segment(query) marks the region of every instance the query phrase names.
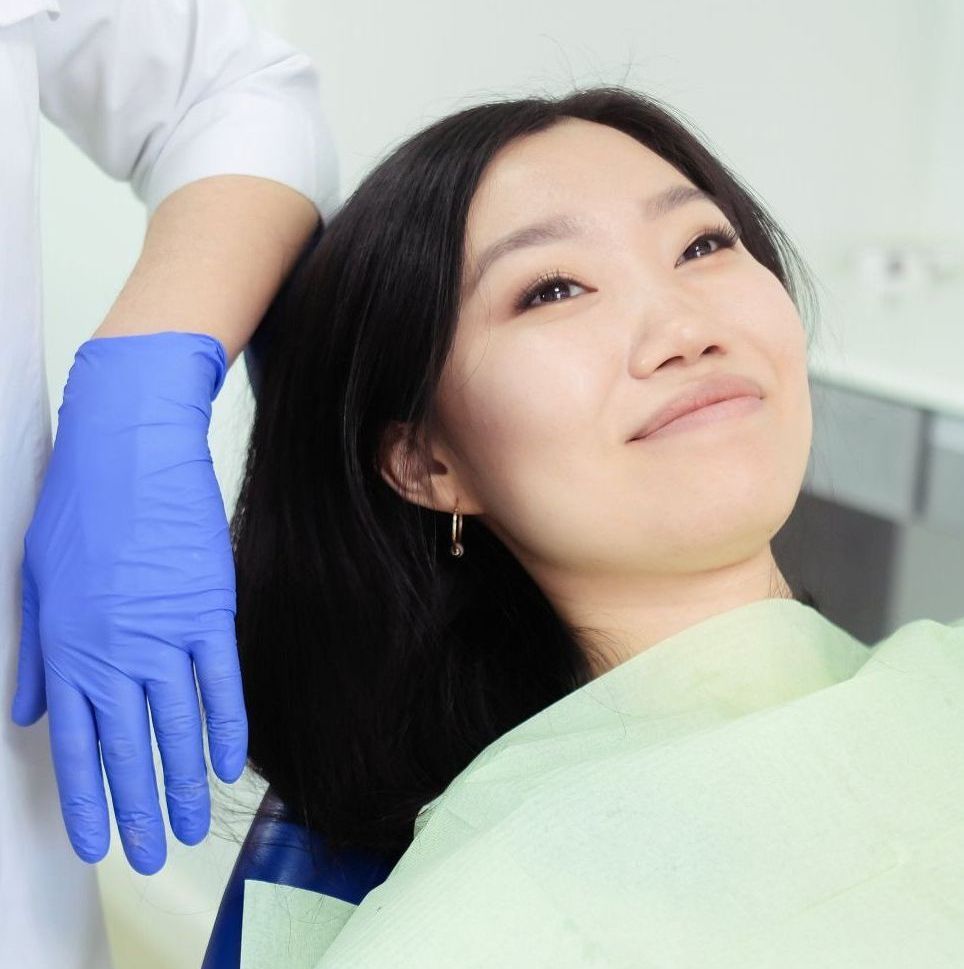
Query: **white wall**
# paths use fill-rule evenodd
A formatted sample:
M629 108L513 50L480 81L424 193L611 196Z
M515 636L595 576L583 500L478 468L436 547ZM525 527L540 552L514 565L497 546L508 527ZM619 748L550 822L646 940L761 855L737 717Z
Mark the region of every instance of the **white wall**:
M392 145L439 116L495 95L560 92L574 85L620 82L666 100L702 132L721 157L759 194L823 278L831 280L855 246L866 240L942 239L959 246L964 138L957 93L961 91L962 6L951 0L813 0L806 4L768 0L692 0L683 4L637 0L526 0L378 2L318 3L314 0L248 1L255 16L310 52L320 67L325 101L342 161L342 198ZM145 225L144 213L127 186L102 175L57 129L42 127L44 257L48 375L54 424L72 354L100 323L137 257ZM169 861L161 874L147 878L132 873L123 857L115 829L110 857L99 868L119 969L198 965L233 854L229 843L210 838L199 848L187 848L171 839ZM228 512L233 509L251 402L242 363L236 363L214 407L211 445Z

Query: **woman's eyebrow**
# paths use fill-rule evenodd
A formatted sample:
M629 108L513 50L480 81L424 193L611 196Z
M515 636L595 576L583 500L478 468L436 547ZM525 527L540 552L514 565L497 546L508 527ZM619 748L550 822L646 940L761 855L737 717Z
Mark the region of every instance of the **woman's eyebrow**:
M585 226L581 221L564 214L550 217L515 230L486 248L479 258L471 283L465 295L466 299L472 294L486 272L495 261L511 252L527 247L540 245L585 234ZM690 185L673 185L649 198L643 204L643 215L646 220L654 220L688 203L704 200L720 205L719 199L712 194Z

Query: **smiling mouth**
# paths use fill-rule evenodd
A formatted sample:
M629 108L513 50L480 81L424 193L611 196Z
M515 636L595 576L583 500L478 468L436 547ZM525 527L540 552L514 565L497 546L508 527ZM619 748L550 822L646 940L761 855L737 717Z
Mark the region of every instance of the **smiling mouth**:
M632 439L631 443L646 441L700 428L715 423L750 415L758 411L763 405L763 399L755 396L739 396L716 402L689 412L671 421L645 436Z

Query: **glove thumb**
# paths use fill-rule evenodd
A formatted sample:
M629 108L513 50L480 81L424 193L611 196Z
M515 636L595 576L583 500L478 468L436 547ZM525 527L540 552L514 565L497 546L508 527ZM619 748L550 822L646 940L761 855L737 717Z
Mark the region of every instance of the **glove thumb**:
M35 583L25 555L22 567L22 618L16 692L13 700L12 720L20 726L29 726L38 720L46 711L46 695L44 666L39 634L39 599Z

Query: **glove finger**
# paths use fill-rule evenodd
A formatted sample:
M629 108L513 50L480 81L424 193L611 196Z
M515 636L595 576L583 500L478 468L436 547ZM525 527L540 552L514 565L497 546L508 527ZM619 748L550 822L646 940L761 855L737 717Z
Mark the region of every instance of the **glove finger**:
M12 707L12 720L21 726L30 726L43 715L47 708L44 667L39 634L39 598L36 586L25 555L21 568L22 586L22 617L17 674L17 685Z
M225 782L233 782L242 774L247 758L248 729L232 614L231 621L231 629L211 634L195 645L193 656L206 717L211 764L217 775Z
M80 858L91 863L101 860L107 852L110 841L109 817L103 782L96 730L92 708L82 693L51 669L47 682L47 695L51 749L62 812L71 846Z
M133 868L142 874L153 874L162 867L166 859L166 845L163 821L160 809L150 736L145 693L141 684L126 678L119 678L111 687L110 705L95 710L102 755L111 793L115 817L126 857Z
M163 764L165 792L171 826L174 833L183 843L193 845L202 840L208 831L210 820L210 799L203 748L202 729L193 665L189 654L179 652L171 671L171 679L161 682L152 680L146 684L153 726Z

